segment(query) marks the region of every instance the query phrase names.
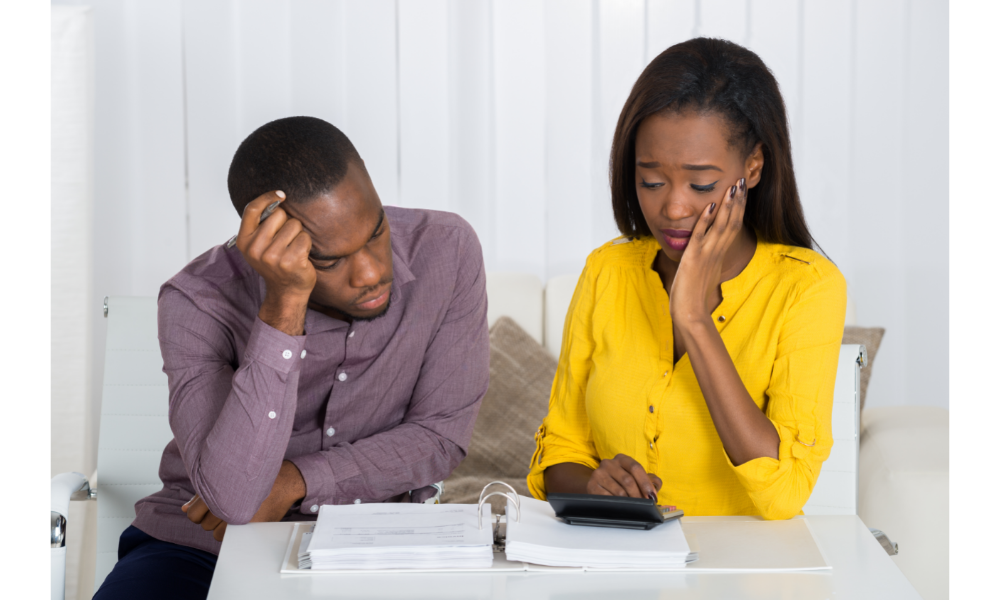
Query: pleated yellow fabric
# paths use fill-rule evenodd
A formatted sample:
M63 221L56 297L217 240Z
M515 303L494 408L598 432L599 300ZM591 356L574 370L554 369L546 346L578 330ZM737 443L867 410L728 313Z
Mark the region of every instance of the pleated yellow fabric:
M832 446L831 417L834 385L846 310L846 282L834 264L818 253L804 248L758 242L753 258L740 275L722 284L723 301L711 316L752 399L773 423L780 437L779 458L762 457L734 467L723 448L687 354L673 365L673 335L668 296L652 266L659 247L654 238L616 239L595 250L588 258L566 317L558 367L551 394L548 414L536 433L536 447L527 481L533 496L545 499L544 469L557 463L574 462L596 469L600 461L624 453L664 480L658 503L676 505L690 515L760 515L768 519L784 519L801 513Z

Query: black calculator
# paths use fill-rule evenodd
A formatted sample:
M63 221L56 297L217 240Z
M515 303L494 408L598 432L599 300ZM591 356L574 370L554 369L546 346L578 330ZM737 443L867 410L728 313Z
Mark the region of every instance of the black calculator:
M550 493L546 496L556 515L570 525L648 530L667 521L683 516L683 510L668 511L659 507L654 500L646 498L636 498L586 494Z

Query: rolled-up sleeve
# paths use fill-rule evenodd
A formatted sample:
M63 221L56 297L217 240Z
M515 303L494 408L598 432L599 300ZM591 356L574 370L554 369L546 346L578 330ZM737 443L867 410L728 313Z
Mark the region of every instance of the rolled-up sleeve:
M593 334L594 284L591 269L585 269L574 292L564 325L560 356L550 398L548 414L535 434L536 448L532 457L527 482L530 493L538 499L546 499L544 472L548 467L562 463L579 463L595 470L600 464L585 403L587 385L593 366L592 357L595 346Z
M382 501L403 492L420 489L447 478L466 454L479 408L489 383L489 339L485 272L479 243L470 227L461 239L457 255L463 257L456 273L453 291L440 325L424 354L417 381L401 423L376 435L289 459L298 467L306 483L307 491L300 510L309 515L313 505Z
M293 337L276 330L259 319L255 319L243 357L233 357L232 333L217 319L201 309L186 294L165 285L158 300L158 322L160 346L169 387L169 422L190 481L214 515L232 524L248 523L269 493L280 468L293 426L301 356L306 336Z
M767 391L766 415L774 425L780 437L778 458L763 457L732 467L738 479L761 514L766 519L786 519L798 514L808 499L819 475L822 464L828 457L833 444L831 422L834 389L846 309L846 284L842 275L832 267L815 282L807 287L790 306L779 337L776 357Z

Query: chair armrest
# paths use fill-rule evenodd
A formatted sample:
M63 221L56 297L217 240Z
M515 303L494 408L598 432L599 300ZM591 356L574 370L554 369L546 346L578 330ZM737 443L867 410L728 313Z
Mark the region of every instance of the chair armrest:
M51 563L51 599L56 600L62 600L65 596L65 561L66 553L65 542L66 520L70 500L84 500L96 498L96 491L91 489L89 482L82 474L76 472L60 473L51 479L51 546L52 550Z

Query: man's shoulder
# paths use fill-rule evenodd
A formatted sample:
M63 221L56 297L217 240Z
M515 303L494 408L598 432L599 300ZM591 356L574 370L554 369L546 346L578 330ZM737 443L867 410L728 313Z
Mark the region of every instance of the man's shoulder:
M394 251L412 266L437 263L437 268L451 263L456 269L469 259L482 263L482 253L478 238L473 227L458 214L442 211L385 206L385 212L390 225Z
M196 304L206 301L218 300L231 305L234 301L238 304L256 300L260 290L260 276L246 263L237 247L228 248L223 244L212 248L190 261L188 264L161 286L159 295L161 299L168 294L179 293L187 297Z

